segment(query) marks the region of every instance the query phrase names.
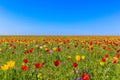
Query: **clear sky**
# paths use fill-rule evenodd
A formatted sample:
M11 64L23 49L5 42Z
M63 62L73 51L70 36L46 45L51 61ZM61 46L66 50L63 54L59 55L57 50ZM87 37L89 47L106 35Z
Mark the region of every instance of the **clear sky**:
M0 0L0 35L120 35L120 0Z

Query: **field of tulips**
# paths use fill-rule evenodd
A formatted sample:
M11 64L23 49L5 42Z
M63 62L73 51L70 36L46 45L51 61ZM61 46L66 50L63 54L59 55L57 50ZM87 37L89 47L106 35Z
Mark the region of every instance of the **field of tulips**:
M0 80L120 80L120 62L119 57L120 59L120 37L118 36L1 36L0 39Z

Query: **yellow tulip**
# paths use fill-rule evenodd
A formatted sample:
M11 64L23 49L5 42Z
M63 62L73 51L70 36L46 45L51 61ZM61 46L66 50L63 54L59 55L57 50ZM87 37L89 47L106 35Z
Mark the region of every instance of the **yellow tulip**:
M43 45L43 47L48 47L45 45Z
M2 51L1 47L0 50L1 51Z
M82 60L86 59L85 58L85 56L82 56Z
M38 79L42 79L42 74L40 73L38 73L37 77Z
M7 64L9 68L13 68L15 64L15 62L11 60L12 61L8 61Z
M28 50L26 48L23 50Z
M1 66L1 69L5 71L7 71L9 67L7 66L9 65L3 65L5 66Z
M100 62L100 65L103 66L104 64L104 62Z
M118 60L117 56L116 58L115 56L114 59Z
M105 59L108 60L108 58Z
M60 42L59 45L62 45L64 43Z
M75 57L76 61L80 61L80 59L81 59L79 55L76 55Z
M37 48L38 46L39 45L34 46Z
M49 45L51 42L48 42Z
M70 59L73 57L69 56L67 57Z
M9 49L12 49L12 47L9 47Z
M54 47L54 48L51 49L54 51L56 51L58 49Z

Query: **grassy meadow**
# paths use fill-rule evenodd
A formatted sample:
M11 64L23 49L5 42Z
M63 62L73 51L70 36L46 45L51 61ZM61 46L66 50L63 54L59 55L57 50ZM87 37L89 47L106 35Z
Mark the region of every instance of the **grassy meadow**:
M120 80L120 62L119 57L120 59L120 37L118 36L1 36L0 39L0 80Z

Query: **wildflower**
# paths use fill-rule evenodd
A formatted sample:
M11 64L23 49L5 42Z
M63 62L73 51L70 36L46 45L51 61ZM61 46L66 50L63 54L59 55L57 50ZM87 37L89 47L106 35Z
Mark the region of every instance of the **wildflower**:
M26 50L25 49L24 54L28 54L29 52L30 51Z
M38 73L37 77L38 79L42 79L42 74L40 73Z
M53 62L55 63L54 64L55 66L59 66L60 62L61 61L57 60Z
M45 51L50 50L47 48L45 48Z
M85 56L80 57L82 58L83 61L85 58Z
M74 45L75 48L77 48L77 45Z
M117 59L113 59L112 62L113 63L117 63Z
M100 65L103 66L104 64L104 62L100 62Z
M70 59L73 57L69 56L67 57Z
M10 46L9 49L12 49Z
M49 45L51 42L48 42Z
M26 48L23 50L28 50Z
M39 63L37 63L33 65L37 68L40 68L41 66L41 64Z
M12 42L11 44L10 42L10 46L13 46Z
M120 54L117 53L115 57L118 58L120 57Z
M108 54L105 54L105 57L108 58Z
M15 49L18 47L14 46L14 50Z
M76 73L79 73L79 70L75 70Z
M12 53L13 54L15 54L14 50Z
M40 50L41 49L44 47L40 46Z
M63 43L64 42L60 42L59 45L62 45Z
M0 50L1 51L2 51L1 47Z
M28 66L21 66L21 70L25 71L28 70Z
M58 46L57 51L60 52L61 50L60 46L59 48Z
M43 45L43 47L48 47L45 45Z
M106 58L106 62L108 59L109 58Z
M49 50L49 53L52 53L53 51L54 50Z
M55 47L51 49L54 51L56 51L58 49Z
M5 71L6 71L10 68L9 67L8 65L3 65L5 66L1 66L1 69Z
M11 60L12 61L8 61L7 64L9 68L13 68L15 64L15 62Z
M28 63L28 59L24 59L23 61L24 63Z
M87 74L82 74L82 80L89 80L90 76Z
M108 48L105 50L109 51L112 49Z
M75 56L76 61L80 61L80 56L78 55Z
M106 60L106 58L102 58L102 62L105 62Z
M116 57L113 58L116 60L118 60L118 58Z
M75 63L72 63L73 68L74 67L77 67L78 65L78 64L74 62Z
M38 48L38 45L34 46L37 48Z
M78 79L81 80L82 80L82 78Z
M47 49L46 52L49 53L50 51L51 50Z
M65 47L68 49L71 47L69 46Z
M32 48L28 51L31 53L33 52L34 48Z

